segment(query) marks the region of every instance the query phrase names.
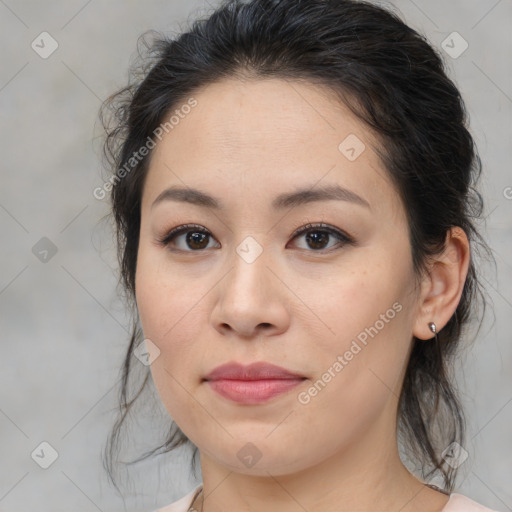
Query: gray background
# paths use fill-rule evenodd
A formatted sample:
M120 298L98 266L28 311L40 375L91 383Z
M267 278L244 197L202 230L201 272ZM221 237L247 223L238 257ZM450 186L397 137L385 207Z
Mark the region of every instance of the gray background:
M189 475L187 451L151 460L132 468L121 498L108 483L99 457L114 416L118 372L128 339L128 318L116 289L114 246L108 223L100 221L108 211L108 203L94 199L92 190L102 184L98 113L101 101L124 83L138 36L148 28L173 33L187 27L187 22L215 7L199 1L34 1L0 0L0 72L1 152L0 224L1 234L0 295L2 354L0 361L0 511L119 511L150 511L187 493L197 482ZM397 0L392 3L408 22L438 47L455 30L470 44L467 50L456 59L444 54L451 75L463 93L484 167L481 189L486 200L486 233L497 261L497 270L483 264L479 268L493 305L471 351L461 354L459 377L469 421L468 459L462 464L457 490L499 511L512 510L512 340L512 188L511 158L512 82L511 0L449 1ZM143 403L148 408L130 428L136 454L155 445L165 430L166 414L158 400L148 395ZM47 469L42 469L30 455L45 440L58 451L58 459ZM30 46L42 31L48 31L60 46L44 60ZM41 262L32 249L45 236L58 250Z

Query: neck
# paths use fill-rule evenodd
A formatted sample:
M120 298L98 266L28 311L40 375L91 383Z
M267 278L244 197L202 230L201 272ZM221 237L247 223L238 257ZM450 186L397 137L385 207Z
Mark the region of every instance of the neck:
M272 475L272 471L264 471L265 475L252 475L231 471L200 451L203 485L203 512L219 512L227 510L236 510L242 512L295 512L300 509L316 512L331 510L346 512L357 510L397 510L401 512L440 511L448 500L447 496L428 487L409 472L400 460L394 432L384 437L381 427L375 425L374 434L368 432L358 440L333 452L332 456L313 467L291 474Z

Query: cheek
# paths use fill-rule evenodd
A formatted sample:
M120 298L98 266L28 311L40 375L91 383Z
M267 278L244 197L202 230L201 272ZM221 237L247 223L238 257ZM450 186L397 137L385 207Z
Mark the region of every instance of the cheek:
M405 365L410 343L410 312L405 306L409 289L409 276L392 268L383 268L375 258L361 258L357 265L352 266L350 273L346 273L337 281L330 280L321 293L309 294L310 303L322 321L322 331L310 331L310 335L315 341L315 352L321 361L316 367L315 379L308 395L319 407L328 409L330 403L339 406L332 412L342 423L344 414L370 417L382 408L392 394L399 394L400 378Z
M308 297L309 314L317 320L315 327L316 333L310 332L317 339L321 333L319 344L323 351L330 353L334 350L341 353L350 348L352 340L358 339L363 344L370 336L368 329L375 333L374 327L377 322L378 338L385 337L390 329L390 325L395 323L400 314L392 307L402 293L397 279L390 275L389 270L380 268L378 262L367 259L361 258L358 262L350 266L350 271L341 268L335 280L332 276L323 280L325 284L321 287L309 285L302 290L302 295Z
M157 261L151 259L145 251L140 251L136 275L136 301L144 336L157 346L160 353L150 367L155 385L166 407L172 402L176 402L175 396L179 396L181 386L189 386L187 382L194 375L192 371L196 365L197 351L195 346L200 338L197 332L199 322L197 316L201 314L200 304L194 293L188 290L184 293L184 284L180 278L170 275L164 276Z
M382 418L387 417L386 421L393 421L392 414L394 407L389 407L392 403L397 402L400 392L401 377L407 355L407 345L404 340L403 320L398 315L376 333L373 329L352 331L366 334L363 336L341 336L337 344L331 344L329 356L325 352L322 357L322 364L318 366L319 370L312 380L311 384L300 397L299 406L308 419L309 428L314 431L322 438L340 446L355 440Z
M165 256L161 251L142 248L139 251L136 276L136 301L145 337L152 339L158 346L162 345L162 350L167 350L170 340L175 340L179 345L179 340L188 339L192 336L195 322L190 319L197 315L201 305L201 294L204 295L197 283L191 284L189 279L180 272L167 270Z

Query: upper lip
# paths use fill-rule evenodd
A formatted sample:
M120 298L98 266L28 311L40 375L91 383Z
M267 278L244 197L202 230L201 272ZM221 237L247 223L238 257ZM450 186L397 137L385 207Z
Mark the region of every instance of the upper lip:
M233 362L220 365L213 370L203 379L207 380L230 379L235 380L250 380L281 379L291 379L304 378L303 376L281 367L265 362L257 362L247 365Z

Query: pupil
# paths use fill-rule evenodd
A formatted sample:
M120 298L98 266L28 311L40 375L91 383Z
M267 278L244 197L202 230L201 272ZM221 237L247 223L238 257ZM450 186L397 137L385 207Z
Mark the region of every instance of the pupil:
M187 236L187 242L190 246L194 246L191 248L203 248L202 244L201 246L201 241L203 241L207 238L207 234L198 232L189 232ZM198 243L199 247L195 246L196 243Z
M323 243L321 242L326 242L327 239L329 235L325 232L318 231L316 232L311 232L307 235L307 239L308 243L312 242L312 246L315 248L323 248Z

